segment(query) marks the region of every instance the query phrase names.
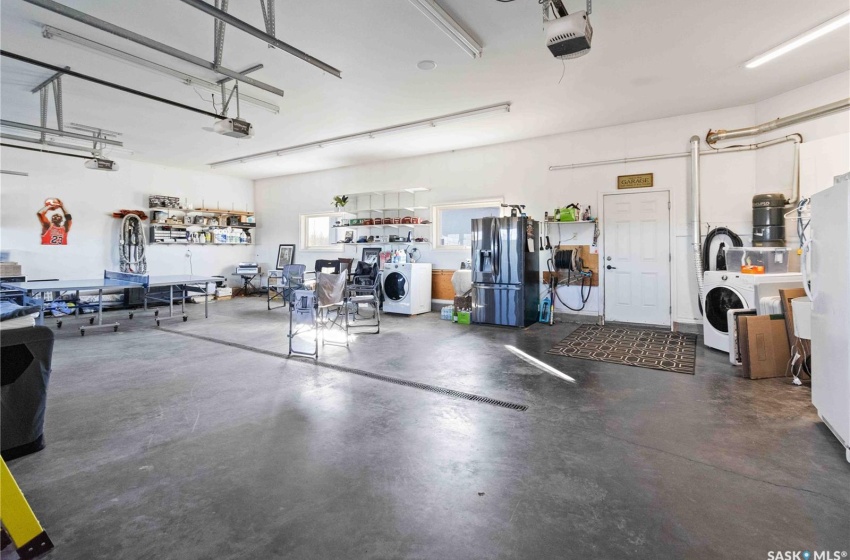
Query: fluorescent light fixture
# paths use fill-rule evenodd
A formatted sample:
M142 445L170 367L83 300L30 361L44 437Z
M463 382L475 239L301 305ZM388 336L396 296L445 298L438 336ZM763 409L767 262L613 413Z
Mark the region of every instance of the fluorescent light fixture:
M221 85L182 72L163 65L106 45L51 26L44 25L42 33L43 37L50 39L58 39L90 49L124 61L132 63L165 75L174 77L186 85L199 87L217 94L221 93ZM239 91L240 101L258 106L275 114L279 113L279 106L253 97ZM231 90L226 88L224 94L229 95Z
M316 149L351 141L374 138L384 135L426 127L435 127L442 124L464 119L474 118L493 113L510 112L511 102L497 104L441 116L354 134L337 137L248 155L220 161L208 164L214 169L220 167L274 157L278 157L307 150Z
M790 40L775 47L745 63L745 68L755 68L829 33L838 29L844 25L850 24L850 11L847 11Z
M482 48L470 34L445 12L435 0L409 0L415 6L439 28L455 42L463 50L473 58L479 58L482 54Z
M510 345L504 345L507 350L521 359L543 371L568 382L572 383L576 383L576 380L551 366Z
M51 129L29 124L0 119L0 126L7 128L17 129L43 133L54 136L69 138L90 142L96 142L101 144L121 147L123 143L108 138L91 136L74 133L66 130Z

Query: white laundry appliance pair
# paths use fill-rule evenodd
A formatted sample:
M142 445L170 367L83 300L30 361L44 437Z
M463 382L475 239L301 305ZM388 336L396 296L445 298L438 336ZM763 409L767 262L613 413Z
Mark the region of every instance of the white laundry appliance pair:
M706 271L704 275L703 322L704 342L706 346L729 353L729 328L727 312L734 309L758 309L759 286L765 285L784 284L783 288L802 287L802 277L800 273L764 274L746 274L728 271Z
M384 296L383 312L390 313L413 315L430 312L431 308L432 265L428 263L386 263L383 268L381 284Z

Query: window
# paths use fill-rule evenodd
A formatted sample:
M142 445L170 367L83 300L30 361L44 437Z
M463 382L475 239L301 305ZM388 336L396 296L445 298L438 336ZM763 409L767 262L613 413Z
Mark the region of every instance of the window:
M338 215L334 214L322 213L324 214L309 214L301 215L301 243L303 250L342 251L342 245L337 244L336 231L333 226L337 219Z
M436 249L457 250L466 250L472 247L471 230L471 220L479 218L494 216L501 216L501 200L486 200L482 201L434 206L434 218L436 235L435 244Z

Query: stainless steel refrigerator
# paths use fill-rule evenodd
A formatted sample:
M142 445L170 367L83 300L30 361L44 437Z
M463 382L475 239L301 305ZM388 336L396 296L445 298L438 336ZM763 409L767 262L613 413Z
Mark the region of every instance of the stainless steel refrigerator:
M471 321L477 323L524 327L536 322L539 315L539 222L523 217L489 217L472 220L472 288L473 305Z

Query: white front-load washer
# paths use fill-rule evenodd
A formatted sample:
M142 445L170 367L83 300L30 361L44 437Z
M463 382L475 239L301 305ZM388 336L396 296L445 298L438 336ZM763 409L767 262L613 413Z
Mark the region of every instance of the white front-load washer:
M755 300L755 288L756 284L784 283L802 286L802 277L800 273L769 274L746 274L727 271L705 271L704 276L703 319L704 344L709 347L729 353L729 329L727 313L730 309L757 309L759 304Z
M431 287L432 265L428 263L386 263L383 268L381 281L384 297L383 312L412 315L430 312L431 308Z

